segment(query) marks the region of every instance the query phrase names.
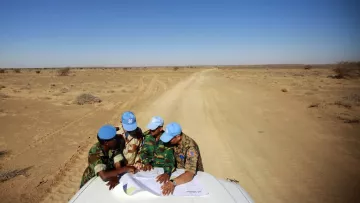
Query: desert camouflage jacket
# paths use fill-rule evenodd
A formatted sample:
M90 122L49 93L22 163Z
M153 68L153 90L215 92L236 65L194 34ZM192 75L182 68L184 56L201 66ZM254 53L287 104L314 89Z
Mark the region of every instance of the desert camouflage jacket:
M176 168L182 168L195 174L196 174L196 171L204 171L204 170L201 157L199 148L195 141L191 138L183 133L182 135L182 139L180 143L174 147L174 153L176 161Z

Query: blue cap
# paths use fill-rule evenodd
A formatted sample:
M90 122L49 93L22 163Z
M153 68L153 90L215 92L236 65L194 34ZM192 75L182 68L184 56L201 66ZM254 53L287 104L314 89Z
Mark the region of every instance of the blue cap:
M135 117L134 113L130 111L127 111L122 114L122 122L123 128L127 131L134 131L137 127L136 117Z
M108 140L113 139L116 135L116 128L114 126L110 125L105 125L101 127L98 132L98 137L103 140Z
M161 135L160 140L164 142L165 143L169 142L172 139L176 136L181 134L182 130L180 125L178 123L174 122L173 123L169 123L166 127L165 132Z
M147 128L151 130L154 130L160 126L163 126L164 125L164 121L161 117L157 116L153 116L155 117L152 117L151 121L148 123Z

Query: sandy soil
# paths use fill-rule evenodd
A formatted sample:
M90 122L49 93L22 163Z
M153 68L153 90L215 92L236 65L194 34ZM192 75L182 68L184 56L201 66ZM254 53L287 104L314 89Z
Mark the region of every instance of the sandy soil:
M86 152L95 139L96 130L104 123L118 124L121 112L129 109L135 112L141 126L145 126L152 115L162 115L166 122L175 121L181 123L185 132L196 140L200 146L206 171L220 178L236 178L257 202L358 202L360 187L360 123L346 123L360 118L360 80L340 80L328 78L332 70L322 69L305 70L301 69L213 69L200 70L196 69L164 70L80 70L72 71L71 76L60 77L48 70L38 74L34 72L10 73L0 74L2 89L0 103L0 123L1 127L0 144L0 161L2 174L16 170L19 175L5 180L3 174L0 186L0 195L3 202L66 202L77 190L82 173L86 165ZM78 94L89 92L101 98L103 103L80 106L72 103Z

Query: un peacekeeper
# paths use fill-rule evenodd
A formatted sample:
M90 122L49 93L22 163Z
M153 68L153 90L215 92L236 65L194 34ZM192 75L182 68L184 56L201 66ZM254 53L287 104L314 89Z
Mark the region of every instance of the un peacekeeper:
M141 169L146 171L150 170L154 167L160 167L164 169L164 174L159 175L156 180L159 182L163 182L168 181L172 173L175 169L175 165L174 152L172 147L165 143L160 140L160 136L164 133L163 129L164 121L160 116L154 116L151 120L147 126L149 130L144 133L144 143L140 152L140 158L143 165Z
M168 195L173 193L175 186L183 184L189 182L192 180L197 171L204 171L199 148L196 142L191 138L183 133L181 126L177 123L174 122L167 125L164 133L161 135L160 140L166 143L171 143L174 147L174 153L176 161L176 168L185 169L185 173L182 174L173 180L167 181L161 187L163 195Z
M132 166L123 166L124 157L122 153L123 148L119 148L118 138L116 135L116 130L114 126L108 125L103 125L99 130L97 136L98 142L92 146L89 151L88 158L88 166L85 170L82 177L80 188L88 182L91 179L96 176L100 176L103 181L109 181L107 184L110 190L115 187L118 183L118 175L128 172L133 173L137 170Z
M125 157L127 164L128 165L134 165L139 159L138 153L139 153L141 146L143 142L143 134L141 128L138 127L135 115L132 111L127 111L122 114L121 118L121 122L122 132L120 131L121 135L125 141L125 146L123 152L124 157ZM120 130L119 126L116 130Z

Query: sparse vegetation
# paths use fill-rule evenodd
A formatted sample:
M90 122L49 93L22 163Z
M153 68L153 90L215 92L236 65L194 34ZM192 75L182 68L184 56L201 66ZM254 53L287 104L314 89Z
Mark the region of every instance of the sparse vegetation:
M179 70L179 67L174 67L173 70L175 71Z
M100 103L101 101L101 99L93 95L88 93L85 93L80 95L76 98L76 102L78 105L91 104L96 103Z
M68 76L70 72L70 68L68 67L66 68L62 68L58 70L58 75L61 76Z
M309 105L308 108L316 108L320 106L320 103L313 103Z
M7 94L0 92L0 99L6 98L10 98L9 97Z
M345 108L350 109L352 107L351 104L344 102L340 101L336 101L335 103L334 101L334 105L340 106Z
M42 71L38 70L36 72L37 74L41 74L39 73Z
M6 88L6 86L2 85L0 85L0 90L4 88Z
M69 92L69 89L65 87L60 90L62 92L60 93L65 93Z
M310 65L305 65L304 69L307 70L313 69L312 68L312 66Z
M28 176L28 170L32 167L26 167L28 168L21 169L17 169L10 171L0 172L0 182L4 182L21 175L26 176Z
M345 118L340 116L336 117L340 120L341 120L345 123L354 124L359 124L360 123L360 119L356 118Z
M4 69L0 69L0 73L5 73L6 71Z
M337 65L333 70L335 73L335 75L330 77L338 79L351 78L355 78L360 77L360 62L341 62L337 64Z
M19 69L14 69L14 72L17 73L21 73L21 70Z
M281 89L282 92L287 92L289 91L285 88Z
M344 97L344 99L350 102L354 102L356 105L360 105L360 95L358 94L351 94L348 96Z

